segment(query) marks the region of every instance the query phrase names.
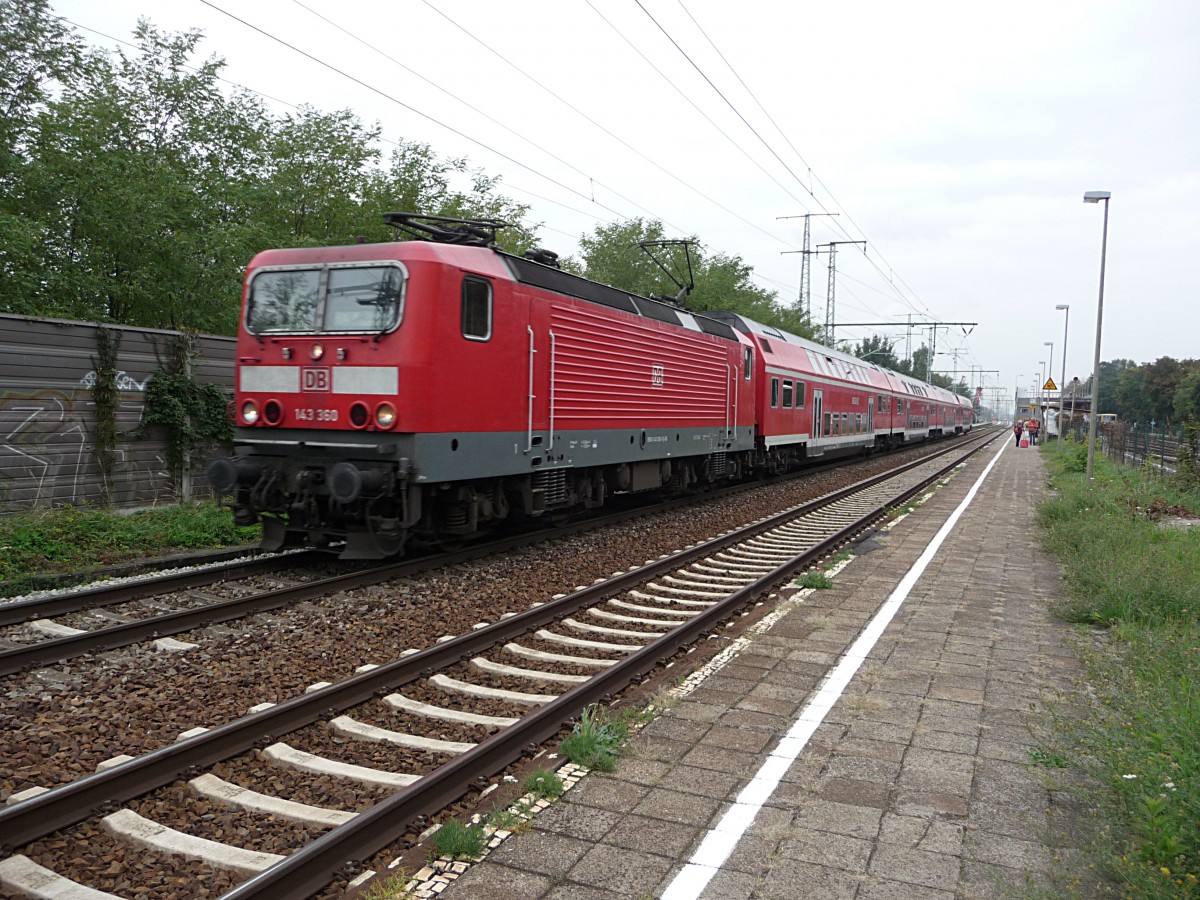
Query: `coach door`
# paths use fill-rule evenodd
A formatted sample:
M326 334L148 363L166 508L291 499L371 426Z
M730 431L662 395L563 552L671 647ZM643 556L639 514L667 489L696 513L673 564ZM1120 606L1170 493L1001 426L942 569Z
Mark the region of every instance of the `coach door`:
M868 397L868 413L867 432L873 434L875 429L874 423L875 397Z
M815 389L812 393L812 404L813 414L811 434L811 438L819 438L823 436L822 428L823 416L823 391Z

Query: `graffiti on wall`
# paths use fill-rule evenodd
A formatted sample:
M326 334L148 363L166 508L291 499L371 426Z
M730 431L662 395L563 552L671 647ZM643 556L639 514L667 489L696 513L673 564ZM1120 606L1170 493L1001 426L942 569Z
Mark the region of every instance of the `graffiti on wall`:
M124 371L119 371L116 375L116 385L118 390L122 392L129 392L133 391L145 393L146 384L150 381L150 377L141 382L136 381ZM93 388L99 375L95 370L91 370L80 379L80 384L89 389Z
M89 427L94 418L90 386L95 382L95 371L80 378L80 387L65 391L48 389L22 394L12 391L0 392L0 501L9 511L84 504L96 498L98 475ZM162 493L167 477L161 455L148 452L143 441L140 446L122 442L116 447L110 496L114 505L125 506L151 501ZM135 421L140 417L143 397L122 395L120 416ZM127 393L144 392L144 385L121 373L120 390Z

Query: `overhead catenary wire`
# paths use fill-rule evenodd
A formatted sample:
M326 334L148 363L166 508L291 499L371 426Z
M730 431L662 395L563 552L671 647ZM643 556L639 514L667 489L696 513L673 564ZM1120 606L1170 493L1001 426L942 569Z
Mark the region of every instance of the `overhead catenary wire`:
M829 211L812 191L782 159L779 155L682 47L642 4L641 0L635 0L638 6L689 63L778 161L793 178L813 199L822 210ZM762 106L759 104L768 118L784 138L795 155L808 170L810 178L814 178L832 202L855 228L861 237L866 238L866 233L845 208L833 196L827 185L814 173L811 167ZM914 297L910 301L892 282L890 278L884 277L893 287L897 297L915 312L937 318L917 296L915 291L901 278L901 282ZM749 94L755 97L724 55L691 14L687 13L697 28ZM839 221L831 224L849 238L854 236ZM880 274L885 275L867 252L867 259ZM875 249L874 251L885 264L892 268L882 253ZM923 313L914 304L914 300L926 309Z
M506 155L495 150L488 145L474 139L460 131L446 125L434 117L428 115L406 103L379 89L345 72L337 67L302 49L297 47L261 28L250 23L212 3L207 0L201 0L201 2L218 12L251 29L297 53L321 65L354 82L415 113L438 125L445 127L452 132L468 139L490 151L495 152L502 157L514 163L532 171L542 177L540 173L530 167L525 165L518 160L514 160ZM585 216L594 221L605 223L611 222L612 220L597 214L593 211L589 212L553 199L524 187L515 184L509 181L504 181L505 185L513 190L528 194L539 199L565 209ZM236 88L250 92L285 107L293 109L300 109L301 107L296 104L271 96L248 86L230 80L218 75L218 79ZM134 49L138 49L137 45L81 24L63 18L63 20L74 27L89 31L115 43L130 47ZM583 193L570 188L551 178L545 179L576 194L597 203L597 205L612 213L616 217L623 220L629 218L618 211L589 197ZM348 36L357 40L357 37L350 32L324 17L314 13L316 15L328 24L342 31ZM558 233L570 238L574 238L578 236L542 223L539 227ZM622 199L629 199L624 197L607 185L596 181L589 177L589 182L610 191L617 196L622 196ZM484 113L469 104L463 103L473 111L482 115L497 124L502 125L489 117ZM642 207L639 207L649 215L660 221L665 221L661 216L653 212ZM379 140L383 143L395 146L401 146L396 142L380 136ZM587 177L580 169L563 160L563 162L575 171ZM667 225L682 233L684 230L666 220ZM755 279L762 281L763 277L756 272L751 273ZM655 163L643 154L643 158L655 165ZM768 235L777 240L783 240L775 235ZM505 129L520 137L522 137L511 129ZM732 215L737 216L732 210L725 209ZM193 69L195 68L185 64L184 68ZM671 174L669 170L663 168L664 173ZM304 4L297 2L303 8L308 9ZM685 186L692 187L680 179L679 179ZM613 134L614 139L620 141L621 139ZM411 72L412 70L407 67L401 66ZM444 92L451 96L455 96L448 92ZM386 58L392 59L383 53ZM630 148L636 151L636 148ZM751 224L748 220L744 220Z
M393 95L372 85L367 82L344 71L338 67L323 60L311 53L307 52L272 34L240 18L208 0L201 0L202 3L214 10L238 22L243 25L252 29L270 39L276 42L322 66L361 86L410 111L433 123L446 129L452 133L467 140L500 157L510 163L534 173L540 178L581 198L608 212L608 213L621 219L630 218L620 211L605 203L595 200L594 195L590 196L586 192L578 190L563 182L553 178L545 176L542 172L527 164L520 159L501 152L494 147L483 141L477 139L465 132L449 125L435 117L423 112ZM642 158L655 165L663 171L669 174L678 181L702 196L706 199L714 203L719 207L745 223L750 225L775 240L785 243L788 243L781 238L768 232L709 197L699 190L685 181L679 178L671 171L655 163L646 156L631 145L621 139L611 132L605 130L605 132L638 154ZM603 222L605 217L596 215L595 211L589 212L560 202L530 190L515 185L511 185L512 189L521 191L546 202L551 203L578 214L587 216L596 219ZM875 269L883 276L899 297L902 300L919 315L933 315L927 311L924 312L916 308L904 295L895 285L890 277L884 274L882 269L875 264L874 260L869 260ZM595 182L608 191L611 191L614 195L635 207L661 220L662 218L644 207L642 207L627 197L614 190L610 187L601 183ZM522 140L527 140L521 135L512 129L508 128L501 123L476 108L464 102L467 107L477 114L483 115L489 120L499 125ZM294 105L254 90L243 85L240 85L227 79L222 78L222 80L241 88L253 92L282 105L295 107ZM566 160L546 150L545 152L550 156L581 175L587 175L583 171ZM775 280L767 278L756 272L752 274L756 280L773 282L781 285L784 283ZM850 279L873 291L883 294L885 293L870 285L857 279ZM344 32L351 37L355 37L354 35L322 16L318 17ZM792 144L787 139L786 135L783 135L785 141L787 141L788 145L801 161L804 162L803 158ZM549 226L541 226L549 229L567 236L575 236ZM789 169L789 173L803 186L803 182L795 172ZM376 48L370 47L394 62L391 57ZM898 281L911 291L906 282L897 276ZM305 10L309 9L303 3L299 3L298 0L293 0ZM100 34L110 40L118 40L100 32L94 32ZM94 29L87 29L86 26L80 26L73 22L72 24L90 31L94 31ZM683 234L683 229L678 228L678 226L670 226ZM728 66L728 60L722 55L722 58ZM740 82L745 85L744 80L737 76ZM384 139L380 138L387 143L395 143ZM817 181L825 188L823 184L818 177ZM850 234L844 229L840 229L843 233ZM557 99L563 100L551 92ZM598 127L602 127L589 118ZM445 15L440 11L436 10L441 15ZM536 79L532 79L536 85L537 83ZM363 42L367 47L372 46ZM861 303L862 302L859 298L855 297ZM473 39L479 40L472 35ZM757 97L754 102L758 103ZM397 62L396 65L403 65ZM854 222L856 229L858 226ZM855 296L851 292L850 296ZM355 38L357 41L362 39ZM763 106L759 103L760 108ZM771 124L775 124L773 120ZM501 60L504 57L500 56ZM455 96L451 93L450 96ZM777 130L779 125L776 125ZM714 50L716 48L714 43ZM527 78L531 76L526 75ZM582 113L579 114L582 115L586 115ZM851 276L844 276L848 278ZM695 21L694 17L691 18ZM706 34L704 35L708 39Z
M575 207L505 180L504 188L528 194L542 201L585 216L590 219L604 223L610 223L614 220ZM301 105L279 98L220 75L214 75L216 79L232 87L255 95L283 107L298 111L302 109ZM58 20L74 28L91 33L119 45L138 50L138 45L62 16L57 16ZM542 223L539 227L573 239L578 236ZM380 135L374 138L383 144L398 148L402 146L399 142ZM200 68L182 62L179 67L198 73Z
M198 0L204 5L242 24L267 38L280 44L329 70L467 141L573 194L589 201L621 218L629 218L619 211L560 181L542 173L533 167L448 124L353 75L224 9L209 0Z
M647 214L657 218L653 212L607 185L594 179L591 175L545 147L520 133L476 106L382 50L298 0L292 0L293 3L358 43L369 49L416 78L462 105L540 152L545 154L582 177L603 187L625 202Z
M464 34L530 82L615 141L684 187L755 230L786 246L795 247L790 241L765 229L760 225L739 214L680 177L676 172L652 159L640 150L610 130L566 99L518 66L443 11L433 6L426 0L422 0L427 6ZM688 233L677 228L680 234Z

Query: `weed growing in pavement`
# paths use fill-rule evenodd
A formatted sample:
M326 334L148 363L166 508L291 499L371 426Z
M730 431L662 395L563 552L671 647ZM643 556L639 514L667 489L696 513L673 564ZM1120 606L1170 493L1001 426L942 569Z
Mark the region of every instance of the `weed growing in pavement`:
M1068 764L1067 757L1062 753L1053 749L1035 747L1029 750L1029 756L1031 763L1047 768L1065 768Z
M433 834L430 854L432 858L448 857L452 859L475 859L480 857L486 845L486 836L482 828L463 825L461 822L452 819L448 821Z
M819 589L829 589L833 587L833 580L822 572L808 571L794 581L794 584L802 588Z
M520 802L506 807L494 810L487 818L487 823L497 829L503 829L516 832L529 828L528 819L531 808L527 802Z
M1196 692L1200 677L1200 530L1162 528L1156 519L1166 511L1184 515L1200 512L1200 492L1132 469L1118 469L1104 457L1096 457L1096 482L1090 487L1069 458L1060 462L1052 452L1042 455L1052 470L1056 495L1038 510L1046 547L1059 554L1070 599L1059 613L1069 621L1107 627L1103 641L1093 641L1084 653L1091 701L1072 705L1057 747L1038 763L1058 762L1090 775L1087 801L1102 811L1110 838L1106 853L1108 868L1129 895L1153 898L1200 897L1200 709Z
M631 729L629 722L622 717L614 718L602 707L594 705L584 709L572 732L561 744L561 750L572 762L584 767L601 771L612 771L621 748L629 737Z
M362 895L362 900L412 900L414 892L406 890L406 886L411 879L411 873L401 871L374 880Z
M522 788L526 793L531 794L540 799L554 800L562 796L565 787L555 772L545 769L538 769L527 776L522 783Z

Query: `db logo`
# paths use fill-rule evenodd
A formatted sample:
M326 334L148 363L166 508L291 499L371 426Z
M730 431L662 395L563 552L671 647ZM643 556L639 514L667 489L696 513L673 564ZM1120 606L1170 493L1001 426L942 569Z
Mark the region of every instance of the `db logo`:
M304 367L301 370L301 390L307 392L326 392L330 390L330 368Z
M665 382L665 368L661 365L652 365L651 372L651 382L653 386L663 386Z

